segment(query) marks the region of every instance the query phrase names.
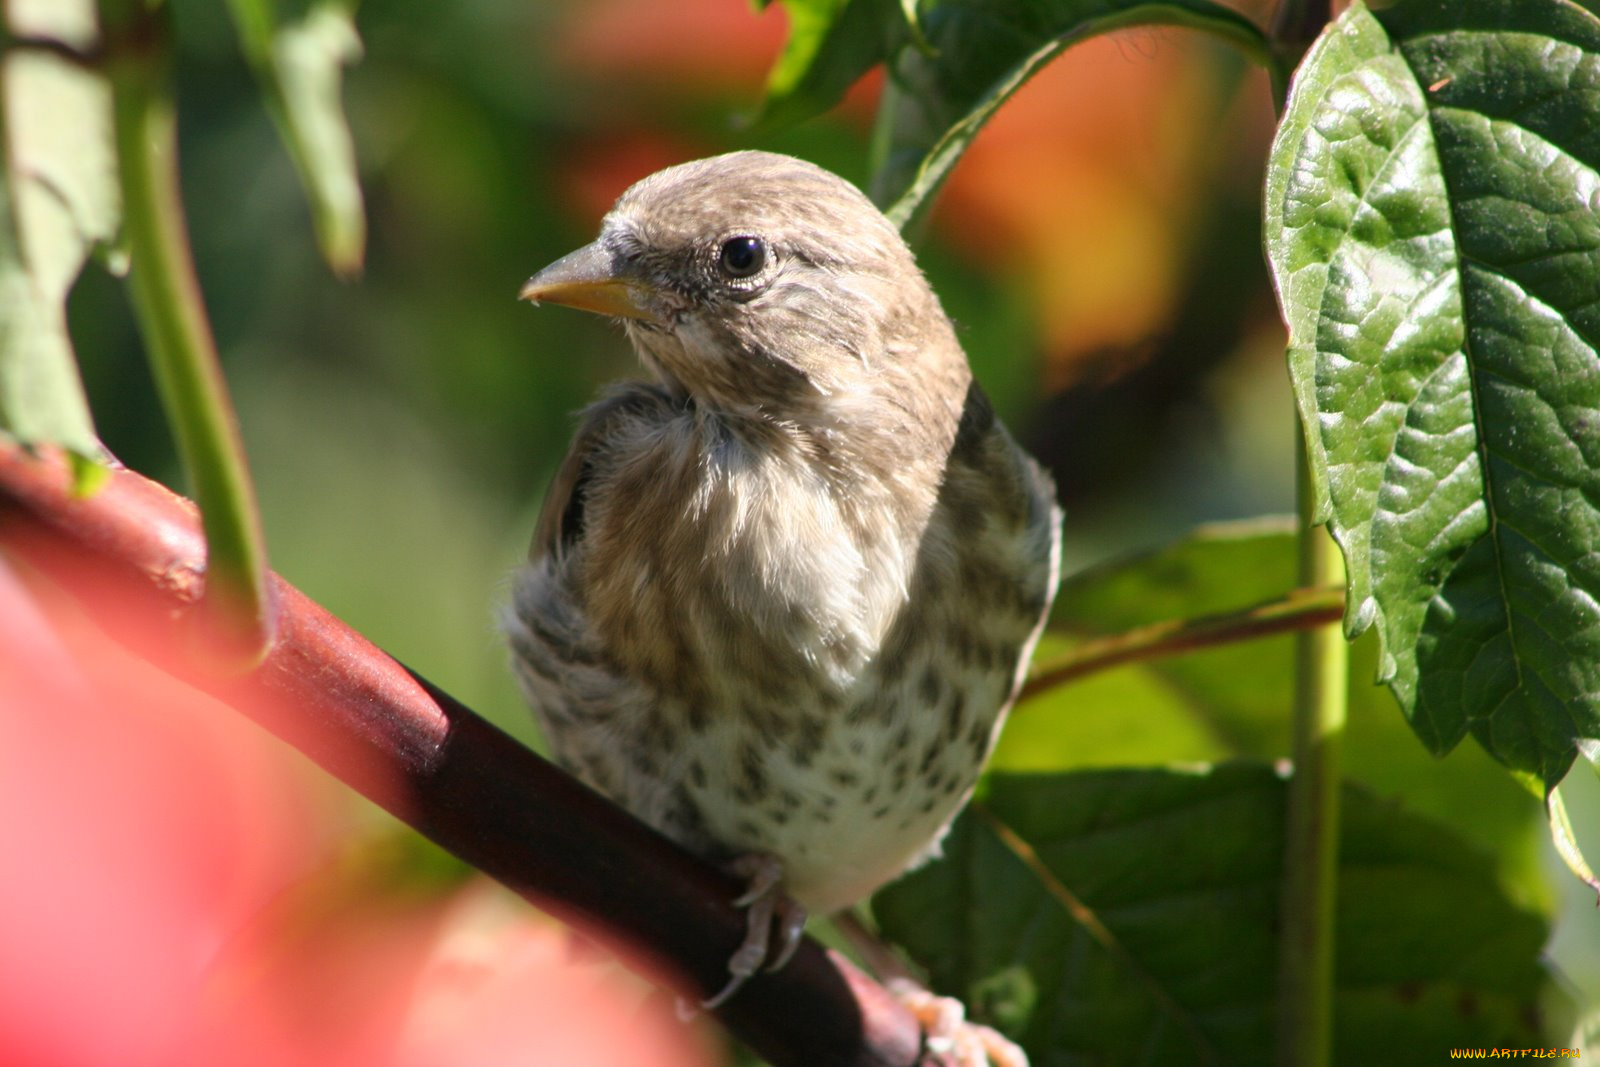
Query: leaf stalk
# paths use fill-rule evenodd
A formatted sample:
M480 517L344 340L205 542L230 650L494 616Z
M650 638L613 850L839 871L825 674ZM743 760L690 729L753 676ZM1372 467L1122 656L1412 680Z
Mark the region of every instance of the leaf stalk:
M1297 635L1293 714L1292 773L1288 785L1280 923L1279 989L1276 1058L1277 1067L1325 1067L1330 1063L1334 967L1334 921L1337 899L1340 764L1347 705L1348 647L1341 628L1330 622ZM1307 585L1344 584L1342 560L1328 532L1315 524L1315 496L1303 434L1298 438L1299 580Z
M1024 684L1018 700L1026 700L1076 679L1128 663L1155 660L1202 649L1322 626L1339 619L1343 612L1343 586L1328 586L1295 589L1278 598L1234 612L1191 619L1170 620L1136 628L1120 634L1089 640L1044 662Z
M120 184L123 200L133 303L166 416L200 508L207 546L206 581L197 616L201 643L220 670L239 671L256 665L271 645L275 616L268 591L266 554L254 492L192 260L179 189L176 116L169 74L169 39L164 9L135 0L100 0L99 15L106 38Z

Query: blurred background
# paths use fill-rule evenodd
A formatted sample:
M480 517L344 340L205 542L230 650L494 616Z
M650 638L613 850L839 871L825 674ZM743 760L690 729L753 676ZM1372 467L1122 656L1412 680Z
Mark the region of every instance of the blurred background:
M732 0L467 0L368 0L357 13L365 56L347 75L345 97L366 193L370 236L364 276L339 282L319 259L303 195L217 0L176 0L182 170L192 241L258 489L274 568L415 670L532 745L540 742L509 675L493 619L581 408L605 381L640 373L619 332L580 312L520 305L514 294L532 272L593 237L602 214L628 184L666 165L734 148L757 147L800 154L862 185L879 81L869 74L834 112L789 130L752 132L747 125L786 33L785 13ZM1055 474L1067 512L1066 570L1169 541L1198 524L1294 510L1294 425L1279 323L1260 249L1260 183L1274 119L1265 78L1224 47L1182 30L1133 30L1073 47L1002 109L956 170L915 246L1001 416ZM92 267L71 297L70 324L101 436L125 463L185 491L121 283ZM316 811L314 836L365 855L357 879L459 880L463 872L303 765L290 792ZM1557 954L1578 985L1600 990L1594 921L1564 926ZM1553 893L1570 916L1588 904L1573 878L1552 874ZM1533 857L1540 839L1527 797L1508 784ZM466 925L494 927L502 900ZM320 899L317 929L344 912ZM1261 21L1265 2L1235 5ZM305 864L328 871L327 849Z

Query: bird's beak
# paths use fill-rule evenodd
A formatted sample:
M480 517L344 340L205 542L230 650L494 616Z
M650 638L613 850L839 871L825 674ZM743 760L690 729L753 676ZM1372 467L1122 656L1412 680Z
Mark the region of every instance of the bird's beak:
M606 315L648 320L657 318L647 303L648 291L644 286L619 274L614 270L610 254L597 242L572 252L535 274L520 290L519 298L536 303L549 302Z

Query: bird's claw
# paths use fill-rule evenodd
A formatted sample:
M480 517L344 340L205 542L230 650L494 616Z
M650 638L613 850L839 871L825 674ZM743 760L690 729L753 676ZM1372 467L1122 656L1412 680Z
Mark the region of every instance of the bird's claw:
M1029 1061L1024 1050L993 1028L967 1021L963 1004L956 998L940 996L906 979L896 979L888 982L888 989L922 1025L928 1052L945 1057L956 1067L1028 1067Z
M797 952L802 940L808 916L805 909L785 894L780 894L775 906L775 917L777 921L777 942L770 955L766 970L775 972L783 968Z
M726 865L725 869L734 876L746 880L746 890L732 902L735 907L751 907L761 899L775 893L783 877L783 866L781 861L774 856L763 853L747 853L737 857Z
M746 937L728 961L729 980L720 991L702 1002L703 1009L713 1010L723 1004L765 965L767 970L776 971L789 962L800 944L807 916L805 910L781 890L782 862L767 854L748 854L735 859L729 866L730 873L748 879L745 891L733 901L735 906L747 909ZM777 924L778 935L775 944L773 937L774 919Z

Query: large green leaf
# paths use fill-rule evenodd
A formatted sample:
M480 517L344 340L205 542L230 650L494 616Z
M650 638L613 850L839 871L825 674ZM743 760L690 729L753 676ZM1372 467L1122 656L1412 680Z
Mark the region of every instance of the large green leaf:
M889 65L890 86L882 105L873 196L903 228L912 222L979 131L998 108L1037 71L1075 42L1113 30L1136 25L1165 24L1196 28L1229 40L1265 64L1269 53L1261 30L1235 11L1208 0L926 0L782 0L791 20L791 38L770 79L763 117L766 121L796 121L831 107L857 78L881 61Z
M1324 515L1345 554L1349 579L1347 630L1353 636L1376 623L1382 639L1382 669L1418 735L1434 752L1447 752L1470 731L1496 758L1553 786L1586 740L1600 736L1600 363L1594 347L1600 322L1600 139L1600 22L1579 7L1556 0L1480 0L1471 4L1404 0L1373 14L1357 3L1327 29L1300 70L1271 156L1265 208L1268 249L1290 333L1290 365Z
M778 0L790 19L787 41L768 77L766 99L756 120L763 126L778 126L803 120L831 108L860 77L892 54L909 36L910 27L897 0Z
M883 104L891 110L880 125L879 162L872 193L899 225L907 227L931 204L931 197L989 119L1025 82L1074 43L1121 28L1153 24L1176 25L1204 31L1230 42L1261 63L1268 63L1266 43L1258 27L1234 11L1209 0L1052 0L1043 4L1024 0L956 0L922 5L920 25L930 47L901 46L891 60L889 75L892 91Z
M72 49L91 50L98 34L91 0L33 1L8 6L10 33L39 43L10 47L4 56L3 114L0 118L0 429L23 441L59 443L85 459L100 454L65 324L65 299L90 254L114 239L120 215L111 127L109 91L102 77L65 57Z
M242 48L261 82L268 108L288 149L311 204L314 226L324 258L337 273L348 276L360 272L364 259L366 232L364 205L352 139L342 106L341 91L343 68L360 57L361 47L352 16L355 0L301 0L289 6L269 0L230 0Z
M945 857L880 892L873 905L882 930L928 969L934 988L963 998L972 1010L1022 1040L1036 1064L1269 1063L1272 1053L1284 783L1266 766L1237 764L1190 771L1111 771L993 777L979 807L962 816L945 844ZM1539 962L1546 923L1507 899L1485 858L1446 830L1352 788L1345 791L1339 891L1336 1060L1342 1063L1433 1063L1452 1045L1540 1045L1536 1006L1545 981Z
M1289 755L1294 659L1293 636L1283 635L1189 652L1179 656L1125 665L1043 693L1013 711L991 765L1001 771L1034 772L1246 758L1271 761ZM1539 804L1478 747L1468 747L1440 761L1415 743L1390 691L1376 683L1377 642L1365 637L1352 648L1342 774L1382 795L1403 797L1408 809L1443 822L1496 859L1503 881L1524 899L1538 898L1544 885L1539 856ZM1145 624L1231 612L1271 598L1292 587L1296 571L1296 535L1292 518L1266 519L1210 525L1157 550L1115 559L1065 579L1037 666L1048 663L1052 650L1073 638L1119 633Z

